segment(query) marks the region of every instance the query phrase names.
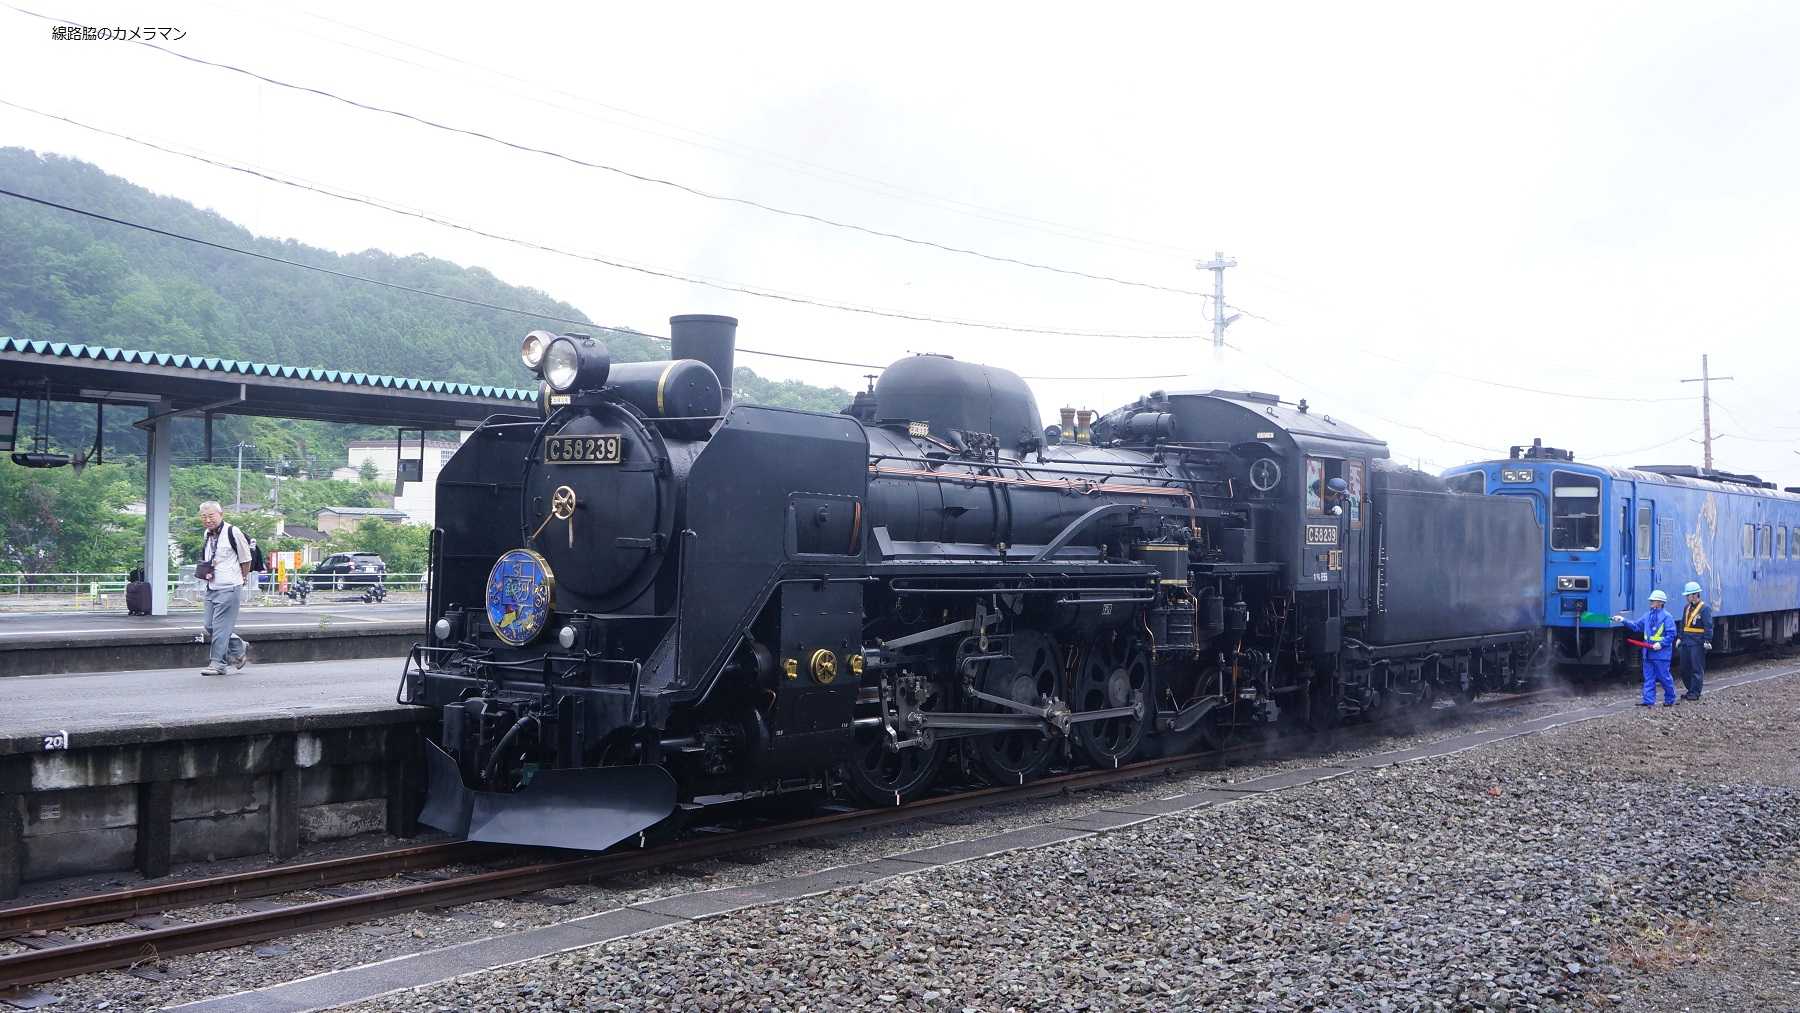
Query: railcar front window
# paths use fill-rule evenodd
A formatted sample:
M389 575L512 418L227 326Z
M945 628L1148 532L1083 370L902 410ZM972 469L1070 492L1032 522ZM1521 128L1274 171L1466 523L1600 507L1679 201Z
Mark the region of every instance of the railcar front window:
M1592 551L1600 549L1601 536L1600 483L1598 478L1558 471L1553 475L1551 549L1565 551Z
M1475 471L1456 476L1448 480L1449 487L1458 492L1480 494L1485 493L1485 475L1481 472Z

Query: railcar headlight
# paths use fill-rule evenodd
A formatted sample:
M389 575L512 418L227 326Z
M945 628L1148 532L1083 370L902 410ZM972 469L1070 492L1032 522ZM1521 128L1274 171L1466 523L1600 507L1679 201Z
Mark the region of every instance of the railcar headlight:
M548 348L556 336L544 330L535 330L528 333L521 343L520 356L524 365L535 372L539 369Z
M433 631L436 638L440 641L445 641L449 639L452 629L450 621L446 618L439 618L435 623L433 627Z
M557 636L557 641L560 646L565 649L572 649L576 641L576 631L571 625L565 625L559 629Z

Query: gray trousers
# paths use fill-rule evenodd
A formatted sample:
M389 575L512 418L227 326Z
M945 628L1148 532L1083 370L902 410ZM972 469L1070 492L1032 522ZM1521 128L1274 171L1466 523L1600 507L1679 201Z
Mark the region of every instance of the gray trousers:
M242 597L242 587L209 588L206 593L205 628L209 643L209 660L212 667L223 668L229 659L243 656L248 646L235 633Z

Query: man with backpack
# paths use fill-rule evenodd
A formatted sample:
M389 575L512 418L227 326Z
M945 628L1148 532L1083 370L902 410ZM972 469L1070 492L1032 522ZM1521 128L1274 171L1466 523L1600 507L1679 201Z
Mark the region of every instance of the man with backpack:
M253 547L242 531L224 521L221 505L213 500L200 505L199 516L206 532L201 561L196 566L196 577L205 587L205 626L209 644L209 664L200 671L203 676L223 676L229 671L241 670L247 664L249 645L235 634L244 585L253 568Z

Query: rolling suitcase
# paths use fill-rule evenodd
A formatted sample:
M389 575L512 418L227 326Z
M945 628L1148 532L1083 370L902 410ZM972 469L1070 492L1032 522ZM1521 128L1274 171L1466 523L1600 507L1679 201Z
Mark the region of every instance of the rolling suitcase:
M152 613L152 588L143 578L142 570L133 570L125 589L125 596L128 614L135 616L146 616Z

